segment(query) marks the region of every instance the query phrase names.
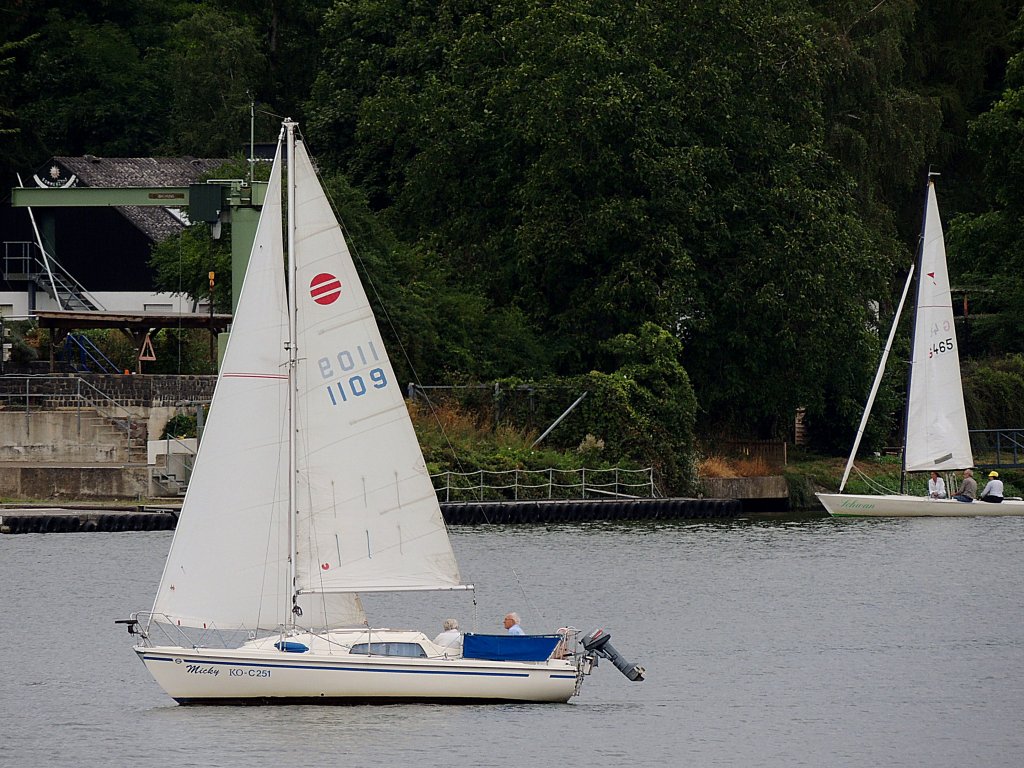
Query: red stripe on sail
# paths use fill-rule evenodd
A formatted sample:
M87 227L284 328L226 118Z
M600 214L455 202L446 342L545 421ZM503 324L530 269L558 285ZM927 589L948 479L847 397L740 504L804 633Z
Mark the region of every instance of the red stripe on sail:
M310 295L316 303L323 305L328 305L333 303L341 296L342 283L337 277L329 273L320 273L314 277L310 283Z

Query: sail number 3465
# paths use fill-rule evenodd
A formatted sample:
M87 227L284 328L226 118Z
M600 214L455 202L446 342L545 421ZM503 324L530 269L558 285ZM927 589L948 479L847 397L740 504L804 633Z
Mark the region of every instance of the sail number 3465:
M951 337L932 344L928 350L928 357L931 358L939 354L954 350L954 339Z
M373 342L369 340L365 346L357 344L354 350L343 350L338 352L333 360L324 356L317 361L321 375L324 381L341 377L327 386L327 392L333 406L346 402L350 399L362 397L371 389L382 389L388 386L387 375L381 366L372 368L364 374L358 373L347 375L358 367L362 368L380 360L378 353Z

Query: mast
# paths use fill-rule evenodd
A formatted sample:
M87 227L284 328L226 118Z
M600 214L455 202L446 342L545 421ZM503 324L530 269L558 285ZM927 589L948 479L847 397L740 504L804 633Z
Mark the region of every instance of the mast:
M286 162L287 168L287 239L288 283L287 287L288 305L288 338L286 343L289 352L287 365L288 377L288 506L287 510L289 547L288 558L288 587L287 592L290 596L286 622L288 627L294 628L296 617L302 613L297 604L296 577L297 543L296 539L297 497L296 466L297 357L296 340L297 333L295 288L296 276L295 232L296 228L295 213L295 166L294 159L296 122L286 118L284 125L287 142Z
M921 290L921 273L927 224L929 200L933 192L933 186L932 177L940 175L929 170L927 175L926 194L922 219L921 230L914 270L917 274L914 307L911 323L910 350L910 359L908 368L904 406L903 433L901 456L900 493L904 495L906 483L906 451L909 426L910 396L915 364L917 324Z

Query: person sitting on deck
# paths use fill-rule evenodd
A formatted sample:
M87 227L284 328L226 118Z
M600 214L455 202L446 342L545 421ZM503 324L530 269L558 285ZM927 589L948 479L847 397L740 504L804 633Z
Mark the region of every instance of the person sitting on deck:
M503 623L509 635L524 635L526 634L519 624L520 620L518 614L514 612L509 612L504 618Z
M443 621L443 631L433 640L434 644L442 647L460 650L462 645L462 635L459 629L458 621L452 617Z
M999 479L999 473L996 471L991 471L988 476L990 478L982 492L980 499L981 501L995 503L1002 503L1004 491L1003 482Z
M931 476L928 482L928 497L934 499L945 499L947 495L944 482L936 471L932 471Z
M977 494L977 483L973 478L973 473L971 469L965 469L963 475L963 480L959 489L953 498L961 502L973 502Z

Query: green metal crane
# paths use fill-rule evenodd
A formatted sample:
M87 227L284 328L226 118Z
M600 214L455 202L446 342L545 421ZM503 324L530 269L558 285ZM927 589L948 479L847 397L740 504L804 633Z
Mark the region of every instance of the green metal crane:
M178 187L92 187L36 188L20 187L12 190L12 206L44 210L39 217L41 230L52 238L54 224L52 216L45 215L45 209L61 207L117 207L124 206L187 207L192 221L204 221L217 228L223 223L230 223L232 230L232 272L236 277L244 275L266 192L266 183L237 180L217 181ZM236 307L242 280L232 280L232 313Z

